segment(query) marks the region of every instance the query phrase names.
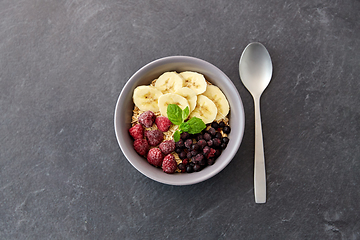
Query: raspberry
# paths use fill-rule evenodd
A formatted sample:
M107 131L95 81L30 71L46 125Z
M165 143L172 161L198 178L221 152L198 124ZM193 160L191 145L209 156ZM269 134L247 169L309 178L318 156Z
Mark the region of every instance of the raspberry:
M143 112L138 118L138 122L148 128L152 126L154 122L156 117L154 113L151 111L145 111L147 112Z
M160 149L158 148L153 148L151 149L150 149L147 155L147 161L151 164L155 166L161 167L160 166L162 165L163 157L163 156Z
M164 142L160 143L159 147L163 154L166 155L167 155L175 150L175 144L174 140L168 140L166 141L162 141Z
M141 124L137 124L135 125L131 128L129 130L130 135L135 139L142 139L143 137L144 132L143 128Z
M148 130L150 131L145 131L145 137L147 138L149 145L153 146L157 146L159 144L163 141L163 133L159 130Z
M171 125L171 121L166 117L164 116L160 116L156 118L155 122L159 130L162 130L160 131L164 132L168 131Z
M146 153L147 153L149 149L149 145L146 139L136 139L134 142L133 146L136 152L141 155L146 155Z
M165 173L174 173L177 168L177 164L175 160L175 158L172 154L168 154L163 160L162 164L162 168Z

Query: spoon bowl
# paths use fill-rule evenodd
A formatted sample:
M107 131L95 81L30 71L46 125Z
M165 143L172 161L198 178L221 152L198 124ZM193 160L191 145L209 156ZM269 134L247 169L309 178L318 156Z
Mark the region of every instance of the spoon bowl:
M254 166L254 187L255 203L266 203L266 179L265 162L262 131L260 108L260 97L270 82L273 69L271 59L269 54L265 47L260 43L254 42L256 43L251 43L244 49L239 62L239 69L240 77L244 85L252 95L254 100L255 124L255 143Z
M270 56L266 48L260 43L254 42L256 43L250 43L244 50L240 59L239 66L240 77L243 83L252 95L255 94L260 96L266 88L270 82L272 75L273 68Z

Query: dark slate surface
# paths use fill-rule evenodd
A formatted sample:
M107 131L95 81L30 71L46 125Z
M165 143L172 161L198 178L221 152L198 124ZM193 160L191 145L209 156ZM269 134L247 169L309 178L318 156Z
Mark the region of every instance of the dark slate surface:
M273 0L191 1L41 0L1 0L0 8L0 239L360 239L360 119L360 0L329 0L277 1ZM145 177L130 165L117 145L113 128L113 112L118 95L128 78L143 65L155 59L171 55L189 55L209 61L224 71L235 84L243 100L246 116L246 128L243 141L233 161L219 174L205 182L190 186L176 187L157 183ZM262 97L262 114L267 172L268 199L265 205L254 204L253 185L254 121L252 98L240 82L238 74L238 60L245 46L251 41L260 41L267 47L273 60L274 70L272 81Z

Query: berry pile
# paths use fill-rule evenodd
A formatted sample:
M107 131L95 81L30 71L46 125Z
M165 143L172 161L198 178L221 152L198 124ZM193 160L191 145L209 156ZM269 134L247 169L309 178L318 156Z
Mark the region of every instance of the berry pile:
M229 134L232 129L223 122L218 123L214 121L207 129L203 131L199 134L193 135L188 134L190 133L183 132L180 137L179 141L175 143L175 151L183 162L178 165L178 169L182 172L192 173L193 172L197 172L203 169L205 166L214 164L216 159L220 156L221 152L226 148L229 141L229 137L223 137L221 131L226 134Z
M230 139L221 133L229 134L232 129L223 122L218 123L214 122L208 125L201 133L193 135L186 132L181 133L179 141L175 143L174 140L164 140L164 132L168 131L171 125L170 121L167 117L161 116L156 117L154 113L150 111L146 111L138 117L138 123L129 129L129 133L134 139L133 147L138 154L146 158L149 163L156 167L161 167L165 173L184 172L190 173L199 171L208 165L213 165L215 161L221 154L222 150L226 148ZM176 154L182 160L178 165L175 158ZM152 128L155 124L157 129Z
M164 136L163 132L168 131L171 125L170 121L167 117L161 116L156 117L154 113L150 111L146 111L139 115L138 120L139 123L135 125L129 129L129 134L133 137L134 141L133 146L135 151L140 155L146 157L147 161L152 165L156 167L161 167L165 173L174 173L177 168L177 164L174 155L170 154L175 151L175 144L174 140L168 140L164 141ZM152 130L147 130L143 128L151 128L155 124L158 129Z

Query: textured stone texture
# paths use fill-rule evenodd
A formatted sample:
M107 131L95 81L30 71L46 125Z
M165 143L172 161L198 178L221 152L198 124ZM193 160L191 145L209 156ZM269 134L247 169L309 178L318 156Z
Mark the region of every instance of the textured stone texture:
M360 239L360 140L360 80L360 2L356 0L305 0L301 1L269 0L192 1L68 0L1 0L0 6L0 239ZM148 179L130 165L117 145L113 128L113 112L118 95L129 77L143 65L155 59L172 55L190 55L209 61L221 69L232 79L241 95L246 113L246 129L242 144L234 160L218 175L200 184L182 187L167 186ZM254 204L253 185L254 122L252 98L240 82L238 74L238 60L245 46L252 41L260 41L267 47L273 60L274 70L272 81L262 97L262 116L267 172L268 199L265 205Z

